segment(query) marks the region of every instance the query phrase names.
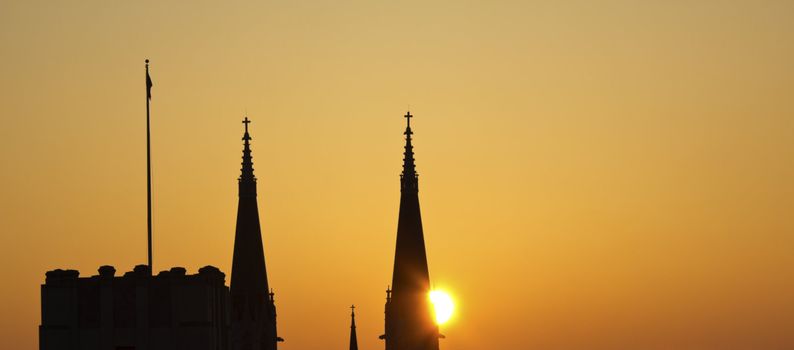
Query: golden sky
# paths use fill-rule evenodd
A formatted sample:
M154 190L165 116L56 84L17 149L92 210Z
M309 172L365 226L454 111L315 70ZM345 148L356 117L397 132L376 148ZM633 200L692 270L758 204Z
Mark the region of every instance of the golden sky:
M250 116L269 283L275 288L283 350L347 348L350 304L356 304L360 348L380 350L386 285L390 283L398 204L405 110L412 109L424 224L432 282L455 296L458 312L443 329L442 349L766 350L794 348L794 1L338 1L222 1L3 1L0 5L0 165L0 263L3 269L0 297L0 349L36 349L40 318L39 289L47 269L76 268L86 277L107 263L124 272L146 261L144 57L152 59L155 270L184 265L190 273L209 263L230 273L243 115Z

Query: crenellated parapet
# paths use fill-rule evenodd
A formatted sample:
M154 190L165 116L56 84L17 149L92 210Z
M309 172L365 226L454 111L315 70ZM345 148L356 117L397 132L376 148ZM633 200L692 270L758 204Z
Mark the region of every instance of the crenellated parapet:
M148 265L140 265L120 276L116 276L116 270L113 266L106 265L99 267L97 276L80 277L79 271L58 269L46 272L45 282L41 287L42 322L39 328L40 350L69 349L113 349L130 347L138 349L164 349L179 348L202 349L229 349L228 328L229 289L225 284L225 276L217 267L205 266L195 274L187 274L185 268L177 267L152 275Z

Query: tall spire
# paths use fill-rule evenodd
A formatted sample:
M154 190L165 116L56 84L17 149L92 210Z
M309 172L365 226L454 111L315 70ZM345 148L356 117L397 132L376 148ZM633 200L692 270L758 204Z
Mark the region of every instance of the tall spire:
M438 350L438 327L433 320L431 306L429 301L430 283L418 195L418 179L414 157L410 120L413 116L408 112L405 116L407 123L405 133L405 147L401 180L401 192L392 284L387 293L385 328L385 333L381 338L386 340L386 350Z
M276 312L273 293L269 288L261 232L257 201L256 180L254 173L250 143L251 139L248 128L250 121L247 117L243 121L245 128L243 139L243 150L241 174L238 180L239 194L230 290L232 306L232 349L253 349L276 350L278 338L276 332Z
M411 288L429 288L429 278L418 195L418 176L415 163L412 141L413 132L410 125L410 121L413 116L409 111L405 116L407 123L406 129L404 133L405 137L403 168L401 175L401 195L398 224L394 271L392 285L393 297L396 298L400 289Z
M358 350L357 338L355 320L355 307L353 304L351 307L351 326L350 339L349 350Z

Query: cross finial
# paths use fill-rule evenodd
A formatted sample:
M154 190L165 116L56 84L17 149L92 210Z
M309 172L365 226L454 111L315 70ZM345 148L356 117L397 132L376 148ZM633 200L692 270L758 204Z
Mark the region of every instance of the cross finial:
M251 122L247 117L247 115L242 122L245 126L245 131L247 134L248 130L248 124L252 123Z
M410 118L414 117L413 116L413 114L412 116L409 110L405 116L404 116L407 120L407 126L410 127Z

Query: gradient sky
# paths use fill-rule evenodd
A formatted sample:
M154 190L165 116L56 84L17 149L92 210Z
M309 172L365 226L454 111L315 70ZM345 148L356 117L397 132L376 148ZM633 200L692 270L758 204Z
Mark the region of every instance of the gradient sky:
M105 263L125 272L146 260L144 57L152 59L155 270L184 265L192 274L208 263L230 273L243 115L250 116L268 273L275 290L282 350L347 348L350 304L357 304L359 344L363 350L380 349L386 286L390 283L396 226L405 110L411 108L431 280L456 298L459 311L443 329L442 349L766 350L794 349L794 1L317 1L150 1L1 1L0 6L0 165L0 263L3 267L0 310L0 349L36 349L40 316L39 287L48 269L73 268L88 276Z

